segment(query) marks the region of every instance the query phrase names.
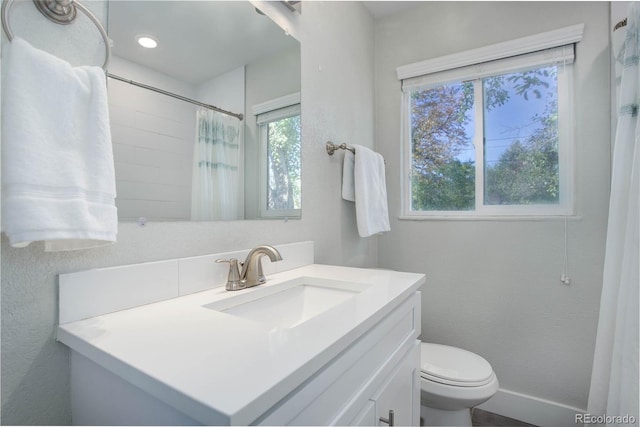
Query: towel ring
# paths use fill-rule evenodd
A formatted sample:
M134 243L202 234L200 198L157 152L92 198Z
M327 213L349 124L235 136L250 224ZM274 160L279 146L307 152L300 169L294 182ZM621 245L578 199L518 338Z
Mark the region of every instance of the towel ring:
M32 0L37 8L46 18L55 23L65 25L72 23L75 19L77 14L77 9L84 13L96 26L100 33L104 41L105 49L105 60L102 67L106 71L111 55L111 49L108 36L104 28L94 14L84 6L78 0ZM2 2L1 19L3 29L9 41L13 40L14 36L9 23L9 12L14 0L6 0Z

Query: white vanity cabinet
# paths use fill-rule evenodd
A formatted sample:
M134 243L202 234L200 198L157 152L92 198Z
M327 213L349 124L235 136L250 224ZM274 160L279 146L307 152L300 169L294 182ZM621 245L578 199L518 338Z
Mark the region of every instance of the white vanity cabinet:
M389 410L393 410L397 425L419 425L419 384L418 372L420 361L420 347L417 338L420 331L420 293L416 292L377 325L370 330L286 399L256 421L257 424L276 425L386 425L375 420L388 416Z
M420 348L420 343L418 340L411 351L405 357L397 367L393 374L381 389L376 394L373 399L375 403L375 416L376 424L391 424L391 421L380 423L382 419L391 420L391 411L393 411L393 420L395 425L405 426L410 425L419 425L419 399L420 395L419 380Z
M58 329L58 340L71 348L71 382L72 422L78 425L390 425L392 410L394 425L419 425L420 306L421 302L420 286L424 283L424 275L313 264L272 275L268 284L256 292L265 292L270 285L276 290L301 277L312 286L317 281L355 283L360 291L348 300L294 327L274 328L210 309L212 302L249 293L230 295L221 288L61 324Z
M312 374L309 379L263 415L250 423L262 425L387 425L379 418L388 418L390 410L394 411L395 425L419 425L419 378L420 348L418 338L420 325L420 292L415 292L397 308L318 372ZM162 400L144 392L124 379L120 378L84 357L74 353L72 357L72 416L74 425L150 425L157 424L188 425L201 424L190 415L177 410ZM211 387L224 387L223 383Z
M418 341L413 349L407 354L384 384L365 405L362 411L352 420L345 424L358 426L387 425L398 425L402 426L419 425L419 409L415 409L419 406L419 381L417 375L416 360L420 360L420 346Z

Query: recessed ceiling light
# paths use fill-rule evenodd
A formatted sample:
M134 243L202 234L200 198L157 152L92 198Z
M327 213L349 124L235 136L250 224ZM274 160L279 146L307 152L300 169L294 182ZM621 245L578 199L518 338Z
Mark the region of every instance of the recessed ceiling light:
M153 48L157 47L157 41L150 37L146 36L140 36L137 41L142 47L149 48Z

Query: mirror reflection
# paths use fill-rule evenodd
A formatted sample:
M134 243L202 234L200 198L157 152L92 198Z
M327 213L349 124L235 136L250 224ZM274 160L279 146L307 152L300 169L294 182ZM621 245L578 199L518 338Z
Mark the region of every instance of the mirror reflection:
M266 16L258 13L249 2L227 1L177 1L110 1L109 6L108 33L113 42L113 56L108 71L111 77L108 84L111 126L116 172L117 204L120 221L130 221L143 217L152 221L223 220L300 217L300 44Z

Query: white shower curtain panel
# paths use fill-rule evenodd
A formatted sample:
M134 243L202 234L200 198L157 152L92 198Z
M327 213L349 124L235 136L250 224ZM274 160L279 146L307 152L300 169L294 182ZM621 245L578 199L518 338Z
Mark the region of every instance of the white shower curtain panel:
M233 117L207 109L198 109L197 114L197 122L193 169L191 219L203 221L218 220L231 220L238 219L238 205L240 150L240 121Z
M619 95L618 114L612 169L612 177L602 294L588 409L589 415L598 416L608 425L638 425L638 404L639 364L638 353L639 331L639 234L639 166L638 141L640 137L640 126L638 122L638 111L640 103L640 5L635 2L631 4L627 20ZM634 417L635 423L629 424L630 417Z

